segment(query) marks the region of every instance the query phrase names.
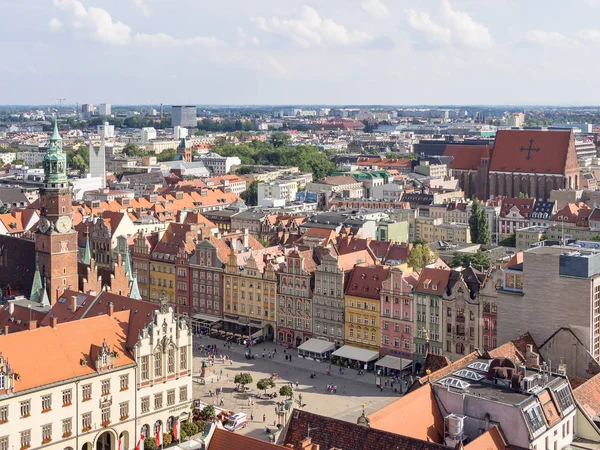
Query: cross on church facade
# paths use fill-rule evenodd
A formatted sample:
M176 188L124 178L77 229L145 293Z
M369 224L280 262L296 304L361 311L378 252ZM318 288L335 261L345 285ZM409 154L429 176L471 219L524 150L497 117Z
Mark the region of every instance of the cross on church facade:
M532 148L532 147L534 140L535 139L530 139L529 142L529 146L528 148L522 147L520 149L521 152L527 151L528 153L526 157L527 161L531 159L531 151L538 152L541 150L539 147L535 148Z

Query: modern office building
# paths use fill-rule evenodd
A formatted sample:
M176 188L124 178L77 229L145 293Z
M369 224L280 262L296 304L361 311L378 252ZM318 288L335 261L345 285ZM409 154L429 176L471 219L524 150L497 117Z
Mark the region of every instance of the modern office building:
M99 114L102 116L110 116L111 114L111 104L105 103L101 103L99 106Z
M179 105L175 106L175 104L172 108L172 123L173 127L179 126L180 127L189 127L194 128L197 126L196 113L196 107L193 105L189 105L183 106Z

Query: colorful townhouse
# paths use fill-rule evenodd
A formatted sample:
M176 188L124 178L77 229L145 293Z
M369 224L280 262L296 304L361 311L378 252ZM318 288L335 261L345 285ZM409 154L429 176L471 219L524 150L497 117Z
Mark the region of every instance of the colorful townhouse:
M381 295L382 283L389 278L390 270L388 266L382 266L356 265L351 274L346 289L345 312L345 329L346 333L345 340L347 345L378 351L380 346L381 338L381 331L380 327L381 319Z
M380 356L388 355L413 360L413 347L414 327L413 290L417 284L418 274L404 275L403 271L397 268L392 268L388 279L383 281L381 291L381 341Z

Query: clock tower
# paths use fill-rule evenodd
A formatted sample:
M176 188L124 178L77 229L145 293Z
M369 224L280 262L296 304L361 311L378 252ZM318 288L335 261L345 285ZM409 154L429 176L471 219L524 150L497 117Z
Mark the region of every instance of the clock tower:
M45 177L43 186L40 190L40 218L35 238L35 245L38 268L44 280L50 301L53 305L66 289L78 290L78 264L77 231L73 229L72 188L69 184L66 174L66 156L62 148L62 139L58 132L57 123L55 118L54 130L50 140L49 150L45 156L43 163Z

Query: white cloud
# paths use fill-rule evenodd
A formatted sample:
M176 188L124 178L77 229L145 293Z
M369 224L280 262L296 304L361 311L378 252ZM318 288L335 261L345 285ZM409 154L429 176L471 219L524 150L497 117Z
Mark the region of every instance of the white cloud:
M428 13L423 11L407 10L406 12L408 25L415 30L422 34L429 45L449 45L451 37L451 30L443 27L434 22Z
M238 46L242 48L246 47L248 45L252 46L256 46L260 45L260 42L258 38L254 36L248 36L244 30L243 28L238 26L239 27L236 27L239 39L238 42Z
M453 10L449 0L441 0L441 9L442 13L453 33L453 39L459 46L474 48L486 48L491 47L493 40L488 28L484 25L479 23L472 19L470 15L466 13Z
M151 12L150 8L145 4L144 0L132 0L133 5L141 11L145 16L150 16Z
M362 9L372 16L381 19L386 17L389 15L389 11L387 7L383 4L381 0L362 0L361 5Z
M558 48L563 47L570 47L577 44L575 43L577 42L558 32L550 32L542 30L538 30L534 29L527 32L525 36L525 41L529 44L537 46Z
M119 21L115 22L107 11L101 8L93 7L86 9L80 1L76 0L54 0L54 4L58 7L65 10L69 10L77 19L72 23L76 28L83 29L88 29L91 33L92 38L98 41L114 45L123 45L129 42L131 38L131 28L127 25Z
M153 47L160 47L191 46L207 47L211 48L220 46L224 44L224 42L214 37L204 37L198 36L190 38L179 39L165 33L148 34L138 33L134 37L134 42L138 44Z
M291 19L274 17L269 20L262 17L253 18L253 21L259 29L268 32L289 37L294 43L303 48L309 48L314 46L341 45L359 45L372 41L373 37L366 33L361 31L350 31L344 26L328 18L321 18L314 8L307 6L303 6L300 17Z
M50 21L48 25L51 31L57 31L61 29L63 25L62 22L55 17L53 17Z
M596 43L594 44L600 43L600 31L591 29L587 29L583 30L577 34L578 38L584 41L587 41L591 43Z
M408 25L414 30L430 45L453 45L457 47L468 48L487 48L491 47L493 43L493 39L487 27L482 24L477 22L467 13L454 10L448 0L440 0L440 7L435 21L428 12L422 11L418 11L411 9L406 11Z

